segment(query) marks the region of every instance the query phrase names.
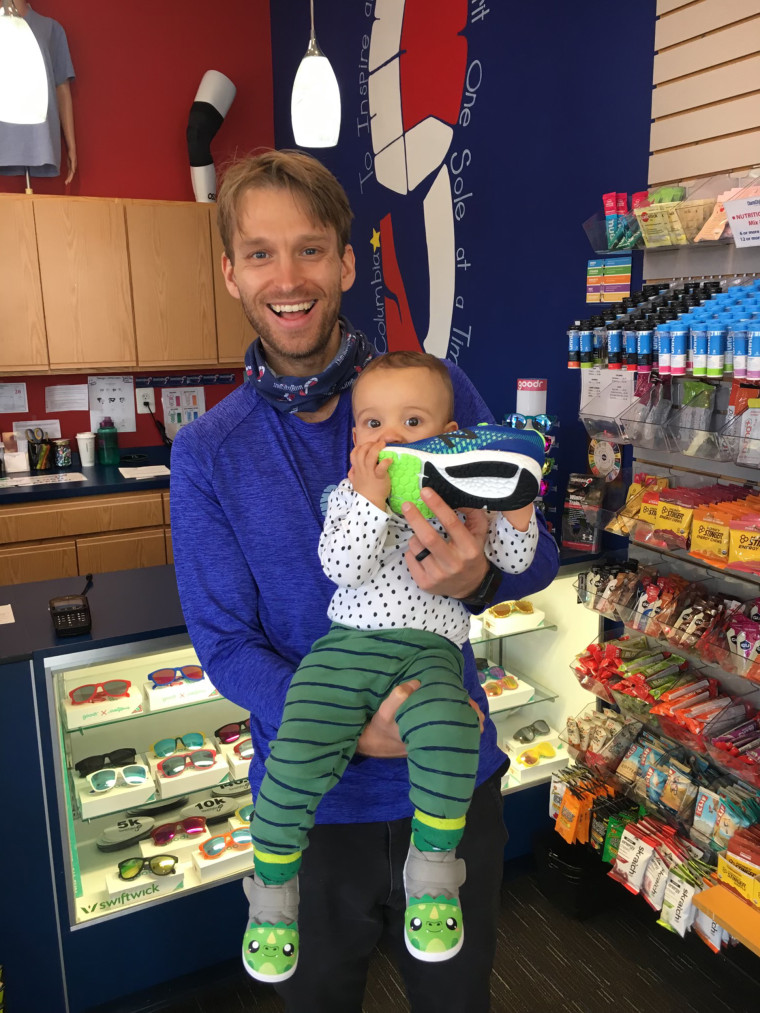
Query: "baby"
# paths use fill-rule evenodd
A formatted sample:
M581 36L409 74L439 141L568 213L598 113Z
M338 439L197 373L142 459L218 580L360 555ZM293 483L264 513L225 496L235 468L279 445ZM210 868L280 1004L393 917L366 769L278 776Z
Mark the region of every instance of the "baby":
M435 487L453 508L491 506L485 554L502 572L520 573L531 564L539 538L532 500L537 496L545 444L538 434L502 430L491 425L458 431L453 415L453 392L447 367L432 355L401 351L374 358L355 381L352 398L355 427L349 474L330 495L318 552L324 572L338 585L327 612L333 624L293 674L277 739L273 744L252 819L255 873L244 885L251 907L243 944L243 964L254 979L271 982L283 981L294 972L298 958L297 873L319 801L338 782L355 751L362 730L394 686L415 679L420 685L399 708L395 719L407 751L411 802L414 807L411 842L405 868L405 943L417 959L440 962L457 954L464 940L459 888L465 880L464 861L455 857L478 770L480 718L464 687L462 646L469 637L470 614L460 600L427 593L415 584L404 559L412 529L388 507L394 469L413 502L422 483Z

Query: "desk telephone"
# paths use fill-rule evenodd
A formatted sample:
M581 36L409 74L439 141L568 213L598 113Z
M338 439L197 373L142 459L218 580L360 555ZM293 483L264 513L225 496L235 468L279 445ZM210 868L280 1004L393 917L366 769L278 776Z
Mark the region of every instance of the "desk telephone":
M83 634L91 630L91 615L86 594L87 590L92 586L92 574L86 574L87 582L81 594L56 597L49 600L49 608L55 631L58 636L67 636Z

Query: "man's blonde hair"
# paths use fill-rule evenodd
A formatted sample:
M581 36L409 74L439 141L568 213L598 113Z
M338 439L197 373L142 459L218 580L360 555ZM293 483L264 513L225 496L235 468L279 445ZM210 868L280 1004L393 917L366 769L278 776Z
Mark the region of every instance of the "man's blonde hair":
M323 226L331 226L336 232L339 253L341 257L350 241L350 228L353 215L346 193L334 175L318 160L302 152L289 150L271 150L258 154L246 156L230 164L224 171L217 195L217 222L225 252L230 261L234 262L233 239L238 227L238 219L242 198L250 189L286 189L311 220Z

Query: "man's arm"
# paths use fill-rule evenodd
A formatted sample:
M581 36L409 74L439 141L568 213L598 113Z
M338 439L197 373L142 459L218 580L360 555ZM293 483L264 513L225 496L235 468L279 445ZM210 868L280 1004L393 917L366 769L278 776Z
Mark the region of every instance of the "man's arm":
M261 722L273 727L279 726L287 687L296 665L277 653L267 639L258 620L259 595L257 586L238 541L214 493L211 482L213 464L211 448L193 446L193 433L187 430L179 432L172 448L171 471L171 523L177 581L183 611L189 633L202 665L222 695L255 714Z

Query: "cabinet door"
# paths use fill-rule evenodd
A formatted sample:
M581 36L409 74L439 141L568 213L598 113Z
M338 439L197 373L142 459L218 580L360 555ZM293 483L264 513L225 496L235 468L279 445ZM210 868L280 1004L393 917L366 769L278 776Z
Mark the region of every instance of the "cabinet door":
M222 271L221 262L223 246L216 222L216 210L214 205L204 205L211 209L211 232L213 277L217 335L218 359L220 363L228 363L242 368L246 349L254 339L255 335L243 311L241 301L231 296L227 290Z
M52 579L63 577L76 576L78 572L76 546L73 540L34 545L22 545L0 549L0 586Z
M166 553L164 528L104 535L76 539L76 545L79 573L83 575L87 573L100 573L121 570L137 569L166 563Z
M166 555L166 562L169 564L173 564L174 560L172 540L170 528L165 528L164 531L165 535Z
M216 332L211 271L211 249L208 210L205 204L130 201L125 203L126 210L136 329L138 362L140 366L166 365L213 364L217 362Z
M0 544L5 544L115 530L157 526L163 524L163 512L160 492L127 493L96 497L85 497L3 507L0 511Z
M43 197L33 198L50 366L57 368L134 366L136 362L134 329L123 205L113 199Z
M0 371L30 372L48 367L47 349L37 248L35 234L33 204L28 196L3 195L0 201Z

